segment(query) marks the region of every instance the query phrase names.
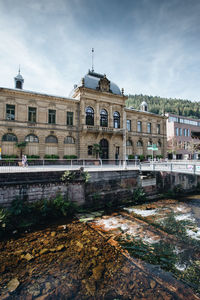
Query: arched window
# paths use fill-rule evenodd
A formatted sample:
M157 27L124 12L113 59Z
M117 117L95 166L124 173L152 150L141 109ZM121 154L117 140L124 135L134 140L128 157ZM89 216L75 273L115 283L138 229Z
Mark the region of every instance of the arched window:
M132 146L132 141L131 140L127 140L126 142L126 146Z
M140 140L138 140L137 145L137 147L142 147L143 146L143 142Z
M102 109L100 113L100 126L107 127L108 127L108 114L106 110L104 109Z
M25 137L25 142L35 143L39 143L39 140L37 136L32 134L30 134Z
M18 140L16 136L15 135L11 133L6 133L8 134L3 135L2 140L4 142L17 142Z
M120 128L120 116L119 112L114 112L113 117L114 124L114 128Z
M92 125L93 127L94 123L94 111L92 107L87 107L86 110L86 125Z
M65 144L75 144L75 139L73 137L69 136L67 136L66 138L65 136L64 143Z
M58 140L56 136L50 135L47 137L46 136L45 143L58 143Z
M152 146L152 141L150 139L148 142L148 146Z
M161 141L158 141L158 147L161 147L162 145Z

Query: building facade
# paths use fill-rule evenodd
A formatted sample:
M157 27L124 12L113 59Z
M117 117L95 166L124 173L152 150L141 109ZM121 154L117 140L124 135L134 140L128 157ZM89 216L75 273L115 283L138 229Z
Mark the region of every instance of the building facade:
M141 106L141 110L136 110L132 108L126 108L125 102L127 98L117 85L107 79L105 75L98 74L93 71L89 71L81 80L80 84L76 85L68 98L50 95L24 90L23 87L24 80L20 73L15 78L15 89L4 88L0 88L0 146L2 150L2 155L20 155L19 150L16 146L16 143L27 142L23 152L28 155L33 155L43 158L48 155L55 155L60 158L66 157L89 158L94 158L94 144L99 144L101 149L100 157L103 159L123 159L129 157L147 156L153 154L146 148L152 144L156 144L158 149L153 155L166 157L166 117L149 113L145 101Z
M197 147L199 143L199 139L193 137L195 132L197 135L199 131L200 133L200 120L181 116L173 114L167 114L168 117L167 122L167 130L168 152L168 158L172 159L195 159L199 158L199 151L197 151Z

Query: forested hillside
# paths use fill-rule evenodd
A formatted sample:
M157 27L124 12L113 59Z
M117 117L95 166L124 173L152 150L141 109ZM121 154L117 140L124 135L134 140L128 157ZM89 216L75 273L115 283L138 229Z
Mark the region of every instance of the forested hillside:
M140 105L142 101L146 101L148 105L148 111L158 114L162 114L164 112L163 111L172 113L188 117L196 118L200 118L200 102L194 102L187 100L177 99L167 98L163 98L155 96L150 96L144 95L140 94L142 95L129 95L129 99L125 102L127 107L132 107L136 109L140 109Z

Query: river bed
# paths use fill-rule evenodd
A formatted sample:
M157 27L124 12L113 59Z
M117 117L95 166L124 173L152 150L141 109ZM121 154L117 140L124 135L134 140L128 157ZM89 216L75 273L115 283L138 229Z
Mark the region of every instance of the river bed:
M125 207L119 211L107 214L102 211L84 214L77 214L77 219L68 224L56 225L4 241L0 245L0 299L37 299L41 300L48 299L113 299L199 299L200 288L199 284L200 280L200 195L187 197L181 201L170 199L153 202L141 205Z

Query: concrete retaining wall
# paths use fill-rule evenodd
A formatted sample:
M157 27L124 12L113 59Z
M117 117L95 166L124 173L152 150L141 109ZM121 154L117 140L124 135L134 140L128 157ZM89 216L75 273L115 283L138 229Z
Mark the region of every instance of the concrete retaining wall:
M9 206L12 201L18 196L32 202L43 199L49 199L54 198L59 193L70 200L75 202L79 205L92 206L100 207L103 205L111 206L121 204L129 200L133 199L133 191L139 187L143 188L147 194L154 194L167 191L174 188L175 186L180 185L186 190L194 190L200 180L200 178L195 175L161 172L148 173L143 171L143 175L139 174L139 171L122 170L124 171L118 171L90 172L90 179L88 183L86 183L82 180L76 180L67 184L61 181L61 178L64 172L60 171L55 172L15 173L1 174L0 179L0 205L5 206Z

